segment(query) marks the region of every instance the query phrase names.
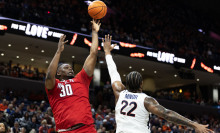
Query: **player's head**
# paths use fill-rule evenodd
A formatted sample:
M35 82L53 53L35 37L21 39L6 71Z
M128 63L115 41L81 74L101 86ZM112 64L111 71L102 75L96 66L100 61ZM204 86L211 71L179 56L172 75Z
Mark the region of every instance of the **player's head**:
M71 65L66 63L62 63L58 65L57 74L58 77L62 79L73 78L74 76L74 72Z
M8 131L8 127L6 123L0 123L0 133L7 133Z
M142 91L142 87L143 83L142 76L139 72L135 71L133 71L129 73L126 78L126 87L127 87L129 91L133 92Z

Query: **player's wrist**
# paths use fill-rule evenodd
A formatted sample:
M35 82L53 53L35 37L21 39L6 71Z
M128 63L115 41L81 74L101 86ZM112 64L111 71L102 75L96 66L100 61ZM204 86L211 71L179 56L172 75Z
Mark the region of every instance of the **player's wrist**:
M198 123L193 121L192 124L192 128L195 128L193 129L197 128L198 124Z
M111 52L109 51L105 51L105 55L111 55Z
M92 29L92 34L98 34L98 31L94 29Z
M62 51L58 49L56 52L56 54L61 54L62 52Z

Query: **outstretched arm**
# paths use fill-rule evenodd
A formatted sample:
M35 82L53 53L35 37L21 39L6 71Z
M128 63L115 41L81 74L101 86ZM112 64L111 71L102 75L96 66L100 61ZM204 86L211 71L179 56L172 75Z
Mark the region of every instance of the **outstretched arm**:
M58 45L58 48L49 66L47 71L45 83L45 87L49 90L53 89L55 85L55 77L58 65L58 64L60 57L61 53L64 49L64 43L65 45L68 41L69 40L65 41L66 35L62 35L60 38Z
M93 74L96 63L98 51L98 32L100 28L101 23L98 21L93 20L92 22L91 20L92 26L92 44L90 49L90 53L85 62L83 67L88 76L90 76L90 78Z
M114 46L111 46L111 41L112 37L108 35L108 37L106 34L105 39L106 40L102 39L104 46L103 46L105 53L106 61L109 73L111 80L111 82L113 90L115 96L116 102L117 103L118 98L121 91L125 89L125 88L121 81L121 78L117 70L117 68L115 62L114 63L113 59L111 55L111 52L114 48L115 44Z
M146 97L148 98L145 98L144 104L146 109L150 112L171 122L177 124L187 126L194 128L197 132L201 133L205 133L214 132L206 127L208 127L208 125L202 125L188 119L173 111L165 108L158 103L155 99L151 97Z

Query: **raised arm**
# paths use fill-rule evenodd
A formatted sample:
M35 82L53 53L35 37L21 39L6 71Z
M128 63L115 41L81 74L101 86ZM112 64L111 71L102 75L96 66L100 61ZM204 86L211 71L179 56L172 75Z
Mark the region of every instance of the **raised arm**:
M53 89L55 85L55 77L58 65L58 64L60 57L61 53L64 49L64 44L68 42L68 41L69 40L65 41L66 35L62 35L60 38L58 45L58 48L49 66L47 71L45 83L45 87L49 90Z
M156 115L165 119L166 120L179 125L182 125L194 128L197 131L195 132L203 133L207 133L211 132L214 133L213 131L207 128L209 126L207 125L202 125L188 119L173 111L165 108L158 103L155 99L151 97L147 97L146 99L145 97L144 105L147 110L152 113Z
M104 45L103 47L105 52L105 56L108 69L111 80L111 82L116 101L116 104L119 97L120 92L125 89L125 86L122 84L120 75L119 74L117 70L116 64L115 64L111 55L111 51L115 48L113 47L117 45L111 46L111 41L112 37L108 35L108 37L106 34L105 39L106 40L102 39Z
M93 74L96 63L98 51L98 32L100 28L101 23L98 21L93 20L92 22L91 20L92 26L92 44L90 49L90 53L85 62L83 67L87 74L87 75L91 77Z

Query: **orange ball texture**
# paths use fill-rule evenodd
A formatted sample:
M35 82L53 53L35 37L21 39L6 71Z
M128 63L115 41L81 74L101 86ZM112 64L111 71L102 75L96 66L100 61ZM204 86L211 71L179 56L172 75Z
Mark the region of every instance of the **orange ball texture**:
M88 12L91 17L95 19L100 19L104 17L106 15L107 11L107 7L105 3L101 1L93 1L88 7Z

